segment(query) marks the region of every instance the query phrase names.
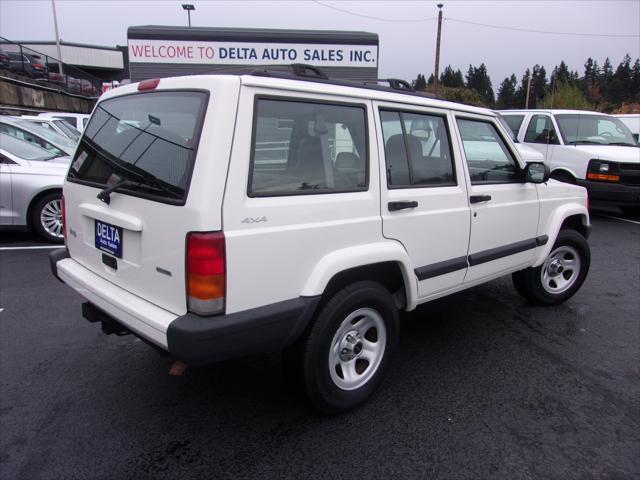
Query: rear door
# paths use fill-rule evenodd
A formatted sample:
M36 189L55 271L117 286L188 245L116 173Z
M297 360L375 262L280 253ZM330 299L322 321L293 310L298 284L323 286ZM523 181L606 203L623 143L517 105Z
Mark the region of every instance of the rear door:
M468 171L469 191L469 202L471 209L471 233L469 245L469 268L464 283L472 283L501 275L514 268L528 266L532 260L534 251L541 239L536 238L538 224L539 208L537 189L534 184L524 182L523 166L517 159L514 148L501 134L495 118L460 113L456 117L457 131L462 143Z
M470 231L470 213L459 149L451 141L452 118L446 110L438 109L400 106L388 103L377 102L378 137L379 151L384 153L384 160L381 164L382 196L381 210L384 237L395 239L403 244L413 263L418 282L418 297L422 298L461 285L468 267L466 258Z
M184 267L185 259L185 236L188 231L221 229L220 207L228 150L225 157L225 144L217 151L211 151L210 132L203 132L205 112L212 109L209 92L202 88L171 88L172 81L165 88L126 95L112 96L98 104L77 149L64 188L67 224L67 243L72 258L96 274L133 293L161 307L178 314L186 312ZM221 173L213 174L211 169L218 164L222 165ZM202 156L200 168L195 168L197 154ZM210 221L206 223L202 213L207 208ZM108 192L99 199L100 192ZM202 196L206 191L206 204Z

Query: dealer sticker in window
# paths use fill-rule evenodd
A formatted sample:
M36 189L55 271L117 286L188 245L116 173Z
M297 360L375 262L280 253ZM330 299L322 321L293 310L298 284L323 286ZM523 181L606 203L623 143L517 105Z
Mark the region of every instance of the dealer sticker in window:
M115 226L95 219L95 247L118 258L122 258L122 245L123 231L122 227Z

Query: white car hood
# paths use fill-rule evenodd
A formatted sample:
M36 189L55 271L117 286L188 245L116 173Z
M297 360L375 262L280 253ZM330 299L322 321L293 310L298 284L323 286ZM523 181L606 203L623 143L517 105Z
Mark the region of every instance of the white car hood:
M592 158L600 160L606 160L624 163L640 163L640 148L631 146L627 147L623 146L608 145L577 145L575 146L567 146L567 148L574 148L580 151L585 152L592 156Z
M522 143L514 143L521 156L526 162L544 162L544 156L539 152L533 148Z

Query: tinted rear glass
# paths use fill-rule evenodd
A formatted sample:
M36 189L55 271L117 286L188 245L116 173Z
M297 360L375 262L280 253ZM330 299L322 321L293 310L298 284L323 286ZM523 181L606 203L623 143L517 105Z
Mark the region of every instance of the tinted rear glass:
M203 117L206 106L207 94L202 92L155 92L118 97L101 102L96 108L84 132L69 173L69 179L101 187L114 185L128 180L129 184L118 191L174 203L183 203L188 189Z

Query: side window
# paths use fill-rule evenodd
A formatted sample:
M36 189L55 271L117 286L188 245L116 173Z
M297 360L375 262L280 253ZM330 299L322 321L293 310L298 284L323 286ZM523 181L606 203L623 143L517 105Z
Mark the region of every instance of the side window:
M521 125L524 119L524 115L502 115L502 117L505 121L513 133L514 138L516 138Z
M249 189L249 196L265 196L362 191L368 188L368 169L366 115L365 107L273 99L258 99L256 105Z
M490 122L475 120L457 119L472 184L495 183L512 183L521 181L521 170L494 126Z
M546 115L533 115L528 125L524 141L525 142L547 144L559 144L558 137L550 117Z
M0 124L0 132L4 133L39 146L58 156L65 156L66 154L61 150L45 140L26 131L7 124Z
M57 118L61 119L65 121L71 125L75 128L77 127L76 119L75 117L59 116L54 117Z
M387 176L387 183L389 188L413 186L445 186L456 185L454 165L444 117L433 115L381 110L380 114L385 148L385 156Z

